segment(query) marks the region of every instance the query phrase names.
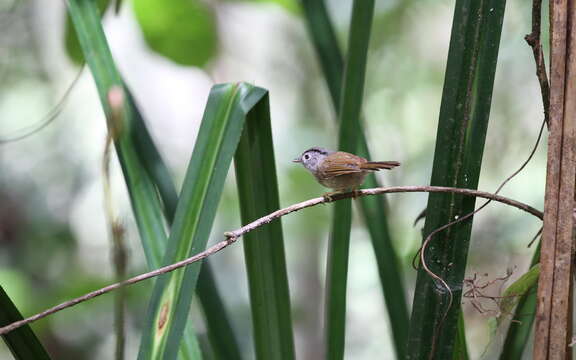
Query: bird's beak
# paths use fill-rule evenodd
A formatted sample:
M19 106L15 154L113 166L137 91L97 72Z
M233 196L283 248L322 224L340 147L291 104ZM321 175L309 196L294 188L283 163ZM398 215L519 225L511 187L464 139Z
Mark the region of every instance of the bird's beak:
M300 158L295 158L297 159L292 160L292 162L297 163L301 163L302 162Z

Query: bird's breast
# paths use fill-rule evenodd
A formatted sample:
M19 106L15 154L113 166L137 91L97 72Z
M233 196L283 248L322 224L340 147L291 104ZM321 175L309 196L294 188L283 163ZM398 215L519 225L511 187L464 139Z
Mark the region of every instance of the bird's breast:
M359 173L354 173L336 176L323 178L324 177L317 177L318 181L324 186L336 190L342 190L354 188L359 187L363 182L367 172L357 172Z

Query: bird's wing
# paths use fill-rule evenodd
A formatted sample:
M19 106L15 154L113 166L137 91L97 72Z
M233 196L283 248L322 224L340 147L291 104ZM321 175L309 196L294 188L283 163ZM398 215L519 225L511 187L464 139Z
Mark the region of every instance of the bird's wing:
M364 159L348 153L340 152L335 152L326 157L322 163L319 168L320 172L326 177L332 177L363 172L360 168L360 164L367 161Z

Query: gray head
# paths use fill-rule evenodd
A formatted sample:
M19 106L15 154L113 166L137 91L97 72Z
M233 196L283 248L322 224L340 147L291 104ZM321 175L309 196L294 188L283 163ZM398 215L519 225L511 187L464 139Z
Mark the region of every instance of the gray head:
M326 157L328 155L333 152L320 147L313 147L303 152L301 156L293 160L293 162L302 163L305 168L315 174L318 169L318 167Z

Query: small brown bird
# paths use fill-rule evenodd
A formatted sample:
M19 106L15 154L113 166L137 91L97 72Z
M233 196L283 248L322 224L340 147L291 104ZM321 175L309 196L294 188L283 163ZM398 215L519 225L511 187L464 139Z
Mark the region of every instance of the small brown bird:
M401 164L395 161L369 161L363 158L350 153L339 151L330 151L320 147L312 147L304 152L301 156L293 160L293 162L302 163L304 167L314 175L319 183L326 187L334 189L337 193L350 189L354 191L363 183L366 176L369 172L378 171L381 169L393 169Z

